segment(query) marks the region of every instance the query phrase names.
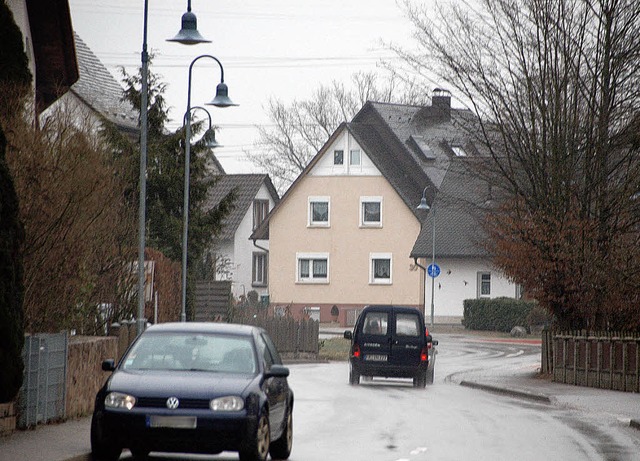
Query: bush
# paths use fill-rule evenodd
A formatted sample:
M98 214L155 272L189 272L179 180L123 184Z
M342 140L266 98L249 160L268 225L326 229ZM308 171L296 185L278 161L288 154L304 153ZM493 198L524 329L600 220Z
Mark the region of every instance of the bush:
M472 330L482 330L506 332L510 332L514 326L529 326L528 319L530 313L538 303L531 301L518 300L511 298L502 297L493 299L469 299L464 301L464 317L462 322L465 327Z

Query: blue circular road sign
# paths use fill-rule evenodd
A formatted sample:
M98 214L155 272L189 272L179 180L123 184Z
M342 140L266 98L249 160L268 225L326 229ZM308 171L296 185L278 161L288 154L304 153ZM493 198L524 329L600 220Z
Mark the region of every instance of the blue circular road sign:
M427 272L429 276L433 278L437 277L440 273L440 267L436 264L430 264L427 269Z

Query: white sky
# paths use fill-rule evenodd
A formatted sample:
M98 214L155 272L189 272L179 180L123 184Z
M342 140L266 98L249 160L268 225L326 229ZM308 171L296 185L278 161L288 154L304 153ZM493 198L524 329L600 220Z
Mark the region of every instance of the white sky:
M382 43L411 44L411 26L394 0L192 0L192 12L197 15L199 32L213 43L189 46L168 42L179 31L181 17L187 8L187 0L149 0L148 49L156 54L152 71L161 75L168 88L165 96L171 109L172 129L176 129L186 109L189 65L197 55L212 54L223 63L230 98L240 107L220 108L208 106L214 124L220 127L216 134L218 141L225 146L214 151L228 173L248 173L257 171L253 165L243 160L243 149L254 149L253 143L257 136L255 125L266 125L269 121L264 109L271 95L289 104L293 99L307 99L320 84L329 84L333 79L347 82L354 72L374 70L381 59L395 56ZM76 31L109 70L119 76L118 68L123 65L131 74L140 66L144 0L69 0L73 24ZM219 68L212 59L201 59L195 64L192 76L191 105L202 105L213 98L220 75ZM207 117L201 110L193 114L198 118Z

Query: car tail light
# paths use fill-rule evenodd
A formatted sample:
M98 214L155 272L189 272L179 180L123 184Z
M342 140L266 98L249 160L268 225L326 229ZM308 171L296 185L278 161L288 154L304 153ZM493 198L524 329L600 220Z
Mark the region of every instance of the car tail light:
M431 349L433 345L432 342L433 341L427 340L427 348L430 349ZM425 337L429 338L430 336L430 334L428 328L425 328Z
M423 348L421 352L420 358L421 362L428 362L428 349L431 347L430 344L429 345Z
M360 348L358 344L354 344L352 352L352 356L356 358L360 358L361 354Z

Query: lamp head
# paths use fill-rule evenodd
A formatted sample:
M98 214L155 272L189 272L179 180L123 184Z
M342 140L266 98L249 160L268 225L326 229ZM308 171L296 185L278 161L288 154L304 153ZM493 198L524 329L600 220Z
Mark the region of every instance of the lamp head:
M176 37L166 40L172 42L176 42L188 45L192 45L200 43L210 43L211 41L204 38L197 30L197 19L195 14L190 11L186 11L182 16L182 26Z
M220 82L217 86L216 91L216 95L212 101L206 104L213 105L217 107L224 107L237 106L238 104L233 103L231 99L228 96L228 87L224 82Z
M204 143L205 147L213 149L214 148L218 147L222 147L222 145L218 143L215 137L215 132L213 128L209 128L204 134L202 138L202 142Z
M419 210L429 210L430 208L430 207L427 202L426 197L423 195L421 199L421 201L417 208Z

